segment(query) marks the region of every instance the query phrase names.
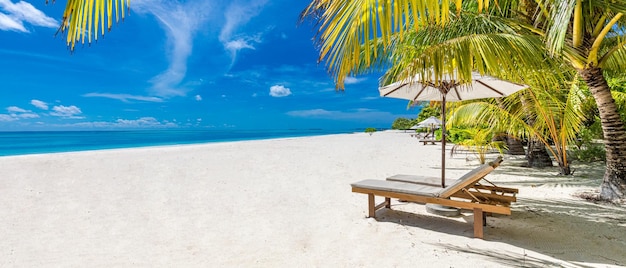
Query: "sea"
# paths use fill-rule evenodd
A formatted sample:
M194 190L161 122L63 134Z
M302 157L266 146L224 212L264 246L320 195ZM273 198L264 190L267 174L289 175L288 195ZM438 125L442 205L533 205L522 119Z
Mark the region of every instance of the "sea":
M124 148L170 145L192 144L252 140L337 134L357 132L355 130L292 129L288 130L169 130L144 130L122 131L38 131L0 132L0 156L9 156L33 154L67 152Z

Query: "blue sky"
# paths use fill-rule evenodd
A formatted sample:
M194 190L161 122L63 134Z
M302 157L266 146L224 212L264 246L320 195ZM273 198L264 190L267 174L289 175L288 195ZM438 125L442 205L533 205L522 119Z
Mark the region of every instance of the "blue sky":
M74 53L69 53L62 34L55 35L66 1L60 0L46 6L44 0L30 1L0 0L0 131L35 130L96 130L170 128L300 129L304 128L345 129L373 127L389 127L396 117L415 117L417 110L406 110L407 101L378 97L377 74L347 78L345 92L336 92L332 81L322 64L317 64L318 53L312 41L315 32L311 23L297 24L298 16L309 1L277 0L194 0L182 2L170 0L132 0L130 15L91 46L78 44Z

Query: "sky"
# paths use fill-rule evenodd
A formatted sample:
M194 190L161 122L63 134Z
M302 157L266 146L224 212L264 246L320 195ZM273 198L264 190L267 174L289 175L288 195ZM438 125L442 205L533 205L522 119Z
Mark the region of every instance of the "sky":
M55 36L66 1L60 0L46 5L44 0L28 1L0 0L0 131L153 129L159 128L222 129L340 129L389 128L397 117L415 118L418 110L406 108L409 101L380 97L377 90L380 73L347 78L345 91L337 91L324 62L318 64L318 54L313 41L316 31L311 22L298 23L299 14L310 2L299 0L192 0L186 1L164 0L131 0L130 14L92 44L77 44L74 53L68 50L63 33Z

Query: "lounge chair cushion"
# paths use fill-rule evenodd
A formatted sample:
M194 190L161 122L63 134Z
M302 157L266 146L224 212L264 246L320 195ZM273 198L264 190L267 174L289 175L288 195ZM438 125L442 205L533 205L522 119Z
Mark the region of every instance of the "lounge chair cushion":
M437 186L441 188L441 177L431 177L415 175L398 174L387 178L386 180L391 181L395 181L413 183L431 186ZM454 184L458 180L449 178L444 181L446 186Z
M375 190L393 192L407 194L426 196L431 196L435 197L437 193L441 191L441 187L431 186L419 184L402 182L393 181L377 180L370 179L368 180L364 180L350 184L354 188L363 188Z
M441 190L437 195L438 197L447 198L454 194L463 188L467 188L468 186L472 186L487 175L497 167L502 161L502 157L498 157L497 159L472 170L464 175L460 178L454 183L450 185L446 185L446 188L441 189Z

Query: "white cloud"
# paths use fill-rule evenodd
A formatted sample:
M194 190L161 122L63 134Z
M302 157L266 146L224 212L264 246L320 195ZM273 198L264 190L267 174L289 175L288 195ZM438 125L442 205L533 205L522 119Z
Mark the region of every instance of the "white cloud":
M138 0L133 3L133 8L141 13L149 13L155 16L166 33L168 45L168 52L169 68L149 81L153 84L152 93L157 96L162 97L184 96L188 90L180 87L181 81L185 78L187 70L187 59L192 54L193 48L193 39L199 27L207 18L206 13L212 10L211 1L193 1L182 3L177 1L155 0Z
M86 97L98 97L114 99L119 100L123 102L129 102L132 100L138 101L153 102L163 102L163 99L161 98L149 96L141 96L126 94L122 94L102 93L88 93L81 96Z
M260 43L261 43L261 35L259 34L253 36L241 34L236 34L237 29L249 22L250 19L258 15L268 0L253 0L248 2L238 1L233 1L224 13L225 19L225 23L222 28L219 37L225 49L231 53L231 66L235 62L238 52L243 49L255 49L254 45Z
M324 117L332 115L334 112L329 111L322 109L314 109L310 110L300 110L287 112L288 115L296 117Z
M195 98L196 101L201 101L202 99L203 98L199 95L196 95Z
M349 76L344 79L344 84L348 85L352 84L356 84L366 80L365 78L361 78L351 77Z
M50 113L50 115L55 116L66 118L77 119L84 118L77 115L83 114L82 113L82 111L77 107L73 105L69 106L58 105L60 106L55 106L51 109L54 111Z
M122 129L145 128L175 128L179 126L175 123L164 121L160 122L156 119L152 117L141 117L143 118L128 120L130 119L119 119L113 122L95 121L97 122L83 122L64 125L59 125L66 127L96 128L118 128Z
M11 106L6 108L9 114L0 114L0 121L13 121L21 119L24 119L39 118L39 115L36 114L29 110L26 110L22 108L15 106Z
M18 120L18 119L9 115L5 114L0 114L0 122L8 122Z
M21 119L26 119L39 118L40 116L36 114L31 112L26 112L28 113L24 113L12 115L13 116L14 116Z
M379 121L390 121L394 120L397 116L392 114L388 112L381 112L381 111L364 108L360 108L347 111L331 111L323 109L299 110L291 111L287 112L287 115L295 117L312 118L322 119L345 120Z
M158 121L156 118L152 117L144 117L134 120L120 119L116 120L115 125L122 127L139 127L152 126L167 125L171 125L169 126L175 125L174 123L166 122L164 124Z
M17 20L3 13L0 13L0 30L6 30L24 32L28 32L24 26L21 21L17 21Z
M243 49L250 49L254 50L256 48L248 42L248 41L241 38L235 40L224 42L224 46L227 50L231 51L231 55L234 59L236 56L236 52Z
M50 17L27 2L21 1L14 3L10 0L0 0L0 30L8 30L24 32L29 32L24 26L24 21L32 25L51 28L55 28L59 26L59 23L54 19Z
M32 111L28 111L24 109L20 108L16 106L11 106L6 108L8 112L13 113L23 113L30 112Z
M34 99L29 103L34 106L40 109L44 110L48 110L48 104L45 102L38 100Z
M285 97L291 95L291 93L290 89L285 87L281 85L275 85L271 87L270 86L270 91L269 95L273 97Z

